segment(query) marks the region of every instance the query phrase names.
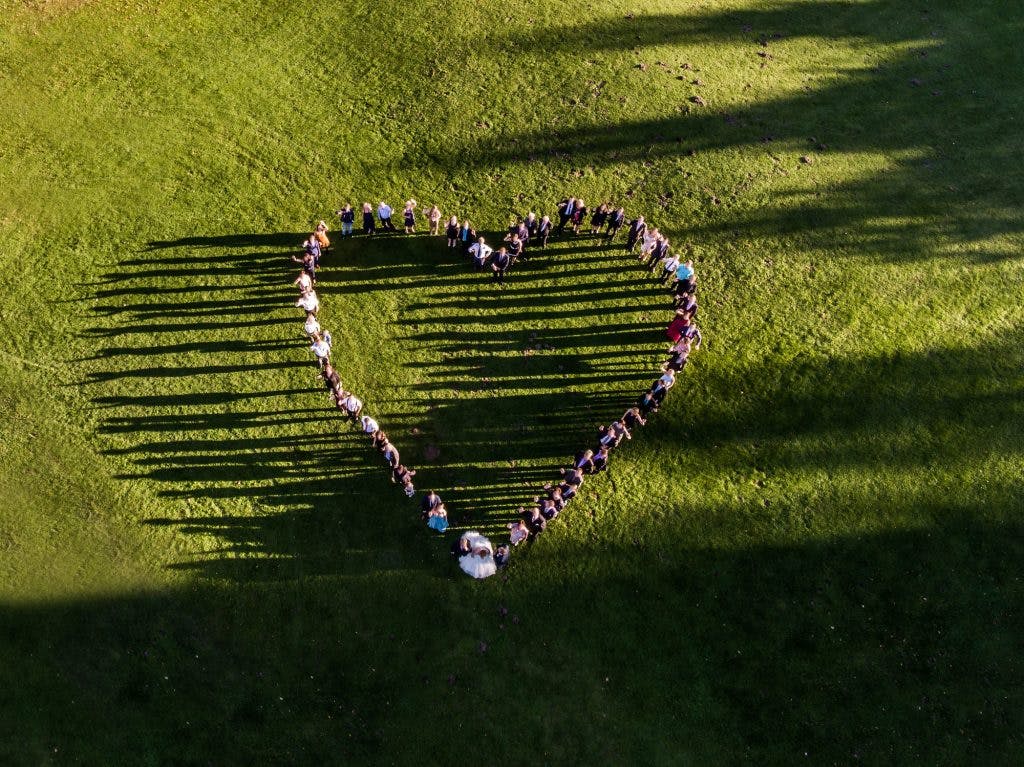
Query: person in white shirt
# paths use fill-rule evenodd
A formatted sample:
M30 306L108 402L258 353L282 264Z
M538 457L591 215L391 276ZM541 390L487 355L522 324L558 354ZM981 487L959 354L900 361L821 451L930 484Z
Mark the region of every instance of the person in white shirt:
M363 405L362 401L353 394L349 392L342 402L342 405L353 422L357 421L362 409Z
M312 342L310 349L317 358L318 363L321 367L325 364L329 362L330 352L330 344L318 334L312 334Z
M674 278L676 270L681 262L678 256L670 254L662 260L662 276L660 280L660 284L665 284L670 278Z
M508 525L510 532L510 543L514 546L527 539L529 535L529 529L526 524L521 518L515 522Z
M319 301L315 291L311 290L309 292L301 296L294 306L304 309L308 313L316 315L319 309Z
M676 378L675 370L667 369L661 377L656 381L654 388L655 390L666 391L674 386Z
M311 313L307 315L304 325L304 330L309 337L320 333L321 327L316 317Z
M361 425L364 433L372 436L380 430L379 424L370 416L365 415L361 417Z
M657 228L647 229L642 238L641 252L638 260L642 261L646 259L654 249L658 241L660 234Z
M476 243L470 246L469 251L473 259L475 268L479 271L483 269L492 252L492 248L486 244L484 237L479 237Z
M391 207L386 202L381 201L378 207L377 212L382 228L391 231L397 231L391 220L393 211Z
M308 273L304 269L293 282L299 287L300 295L304 295L313 289L313 284L312 279Z

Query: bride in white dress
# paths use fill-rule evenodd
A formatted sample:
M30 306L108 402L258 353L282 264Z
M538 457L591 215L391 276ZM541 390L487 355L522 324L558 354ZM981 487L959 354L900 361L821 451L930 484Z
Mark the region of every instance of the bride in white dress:
M488 577L496 573L497 567L494 558L494 552L491 542L479 533L475 531L468 531L461 536L469 545L469 552L460 556L459 565L461 569L472 577L480 579Z

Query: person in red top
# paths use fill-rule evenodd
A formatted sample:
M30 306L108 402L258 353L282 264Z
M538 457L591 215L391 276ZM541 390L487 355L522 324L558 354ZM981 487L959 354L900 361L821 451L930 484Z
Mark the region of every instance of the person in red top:
M677 312L674 318L666 330L666 334L670 341L674 343L678 341L682 336L684 330L690 322L690 318L688 314L684 312Z

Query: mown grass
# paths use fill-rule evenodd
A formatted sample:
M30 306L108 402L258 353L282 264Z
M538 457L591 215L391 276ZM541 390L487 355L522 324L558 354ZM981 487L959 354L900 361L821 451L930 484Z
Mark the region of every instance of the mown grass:
M0 256L2 263L0 586L0 754L5 763L449 762L470 752L494 761L1019 763L1021 755L1022 270L1020 10L1004 3L782 2L595 4L570 14L559 4L416 6L390 4L96 3L0 5ZM496 229L525 206L548 209L571 192L644 212L698 258L705 347L654 421L616 454L613 468L501 577L478 583L460 576L366 447L325 407L291 302L289 254L311 224L346 201L417 198ZM321 273L321 292L345 382L358 390L420 472L418 485L442 490L459 524L497 531L514 508L654 374L667 301L628 261L582 237L517 271L501 293L429 238L340 242ZM556 347L524 357L532 332Z

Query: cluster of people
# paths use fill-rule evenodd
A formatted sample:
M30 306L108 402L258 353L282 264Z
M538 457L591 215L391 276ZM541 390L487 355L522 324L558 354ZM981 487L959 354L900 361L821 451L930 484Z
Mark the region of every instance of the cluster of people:
M379 231L385 233L397 233L397 228L393 222L394 210L387 202L382 200L375 210L369 202L364 202L361 207L362 219L362 231L364 235L374 235ZM417 215L422 215L427 221L429 234L438 235L441 219L441 212L437 205L432 205L421 214L417 214L418 202L414 199L409 199L405 203L402 213L403 233L410 234L416 233ZM354 234L356 212L351 204L346 204L335 213L340 218L342 237L348 237Z
M669 239L656 228L649 228L643 216L636 216L627 229L625 251L632 254L640 244L638 259L663 285L670 283L675 315L665 332L670 341L669 357L661 367L661 375L618 420L600 427L592 445L577 452L570 464L560 469L558 480L544 485L542 494L534 497L531 505L518 508L517 520L508 524L510 543L491 555L500 563L507 560L509 549L539 535L579 492L586 477L607 471L611 453L625 439L631 439L633 431L646 423L650 414L658 410L694 350L701 347L702 337L695 320L697 312L697 281L692 259L683 260L671 252ZM625 209L605 202L592 211L581 198L567 197L557 207L558 223L555 233L562 234L569 226L576 235L589 219L590 235L600 237L609 245L626 222ZM506 242L528 243L536 242L544 248L551 232L551 223L547 215L539 218L532 212L514 222L506 237ZM472 238L466 222L461 230L449 230L449 248ZM467 248L475 263L484 246L483 237ZM473 548L471 539L460 543L459 557L467 557L466 548ZM453 228L458 220L453 217L451 224ZM523 257L521 247L516 255ZM454 241L451 233L459 235Z
M319 264L320 256L329 246L326 223L321 221L312 235L303 244L303 257L292 257L304 266L294 281L299 290L299 298L294 306L305 311L304 331L310 342L310 350L316 359L318 367L317 375L327 390L333 406L370 438L371 444L382 456L391 474L392 482L400 485L409 498L416 494L413 479L417 472L403 464L399 452L374 418L363 412L363 402L357 395L344 389L338 372L331 362L332 337L329 331L321 327L318 317L320 303L315 290L315 271Z
M578 495L586 477L607 471L612 451L658 410L694 350L700 348L703 338L697 324L697 282L693 262L671 252L669 239L640 215L628 222L624 250L637 258L673 296L674 317L665 331L672 345L659 377L619 419L600 427L592 445L579 451L568 465L560 469L558 479L545 485L529 507L519 507L517 520L509 524L509 542L496 547L478 531L465 531L450 548L463 571L478 579L490 576L509 562L511 548L538 535ZM557 204L557 226L549 216L530 212L515 218L496 250L474 228L470 222L451 215L443 232L449 248L463 250L477 271L490 270L497 284L504 284L505 273L519 261L525 261L527 246L545 249L551 235L562 235L568 227L576 235L589 224L589 233L609 245L626 223L625 209L608 201L590 209L582 198L566 197ZM318 322L319 301L315 293L316 271L321 256L330 247L326 223L321 221L303 245L303 256L292 258L303 266L295 282L301 294L296 306L306 311L305 330L319 366L319 373L336 408L361 428L390 469L393 482L401 485L408 497L415 496L414 471L403 465L398 451L374 419L362 413L363 401L344 389L330 358L332 337ZM449 527L448 512L440 496L431 489L420 501L421 518L431 529L444 533ZM362 204L363 233L370 236L380 231L398 232L392 221L393 209L382 200L375 211L369 203ZM416 233L417 215L426 218L430 235L440 235L441 210L435 204L419 215L415 199L406 201L402 214L405 233ZM348 203L337 211L345 238L353 234L356 212Z

